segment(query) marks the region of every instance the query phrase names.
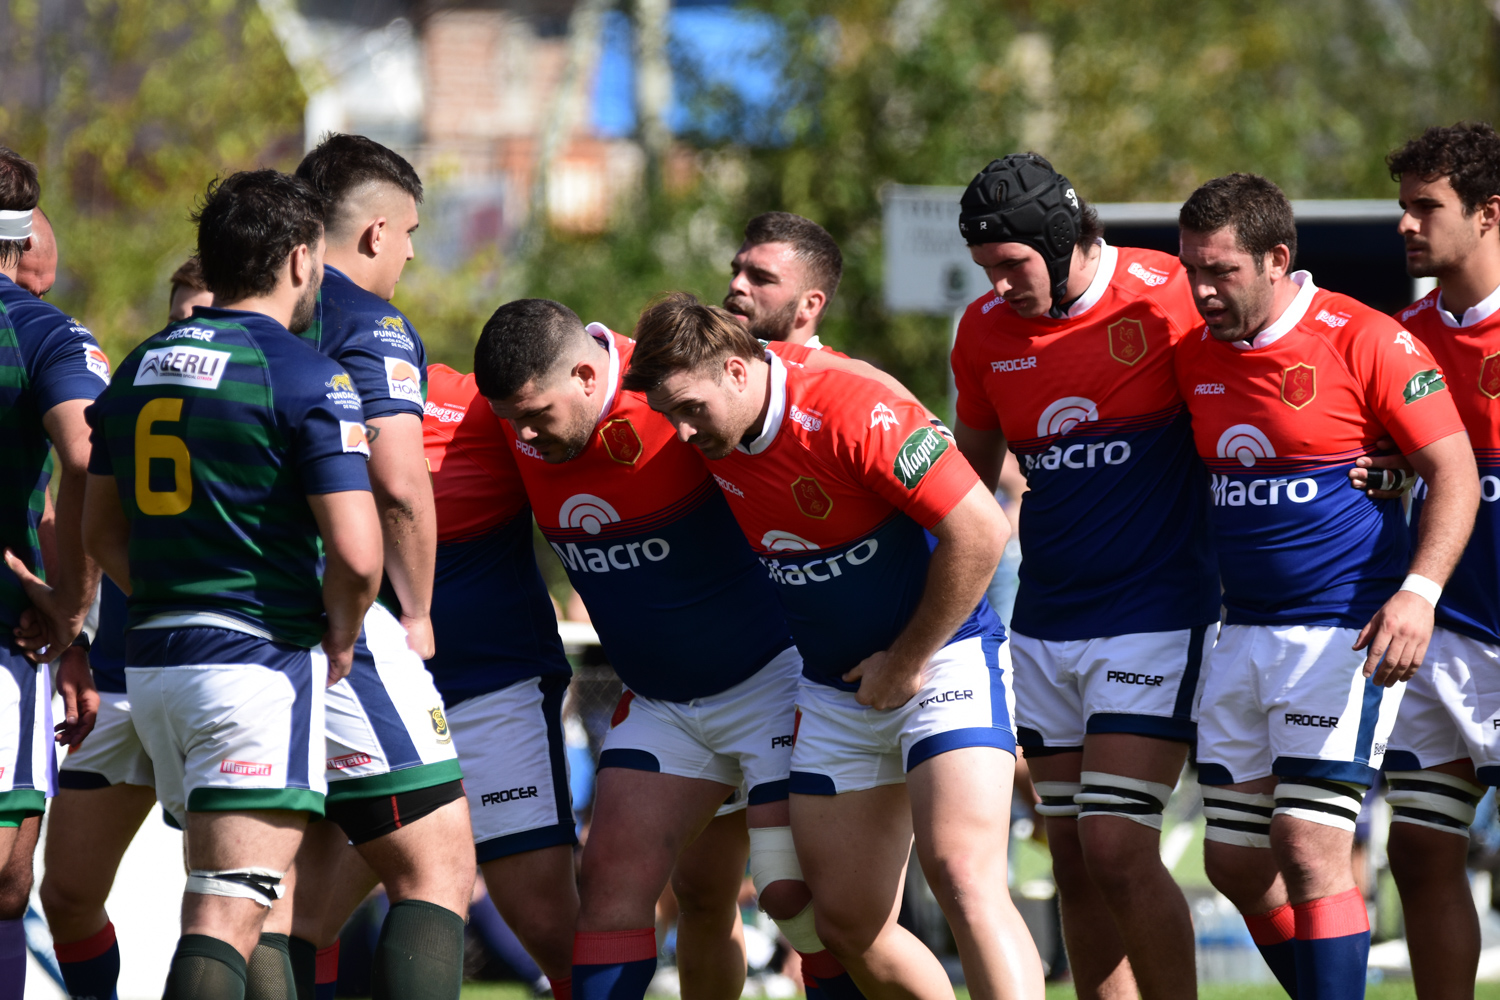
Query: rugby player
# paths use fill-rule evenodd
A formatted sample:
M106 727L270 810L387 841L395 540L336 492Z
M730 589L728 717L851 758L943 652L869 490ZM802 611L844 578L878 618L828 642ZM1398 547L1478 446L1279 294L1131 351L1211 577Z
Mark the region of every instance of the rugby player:
M1107 245L1094 212L1042 156L1014 153L990 164L970 182L960 204L960 227L975 263L984 268L995 289L970 305L960 322L951 360L958 392L955 443L989 489L996 491L1007 447L1015 452L1027 483L1019 587L1010 628L1018 737L1037 788L1058 888L1070 965L1078 995L1191 996L1195 990L1193 929L1185 897L1159 858L1162 813L1194 740L1203 655L1213 645L1219 611L1217 571L1209 546L1207 473L1193 448L1189 419L1173 378L1172 353L1179 339L1202 326L1181 267L1168 254Z
M465 775L477 858L495 906L549 979L556 1000L569 1000L573 941L579 903L573 849L577 842L569 792L561 709L572 673L559 638L555 612L534 556L532 514L516 463L515 447L470 376L441 365L430 365L423 428L426 458L433 477L438 533L432 615L437 654L427 663L443 700Z
M89 550L128 597L126 684L136 731L150 759L157 797L187 836L188 879L181 931L164 997L239 998L247 994L247 961L260 944L279 952L280 967L262 967L284 994L295 989L285 939L266 941L261 928L278 898L309 816L323 811L322 726L324 688L348 673L365 611L379 587L381 563L376 510L368 489L366 433L358 401L328 390L345 377L341 368L293 336L311 322L321 273L323 199L301 180L264 169L213 183L198 214L198 249L207 282L221 308L204 308L146 340L126 358L113 385L88 412L92 433L85 534Z
M1206 328L1180 342L1175 357L1178 387L1190 410L1196 447L1212 473L1212 521L1223 586L1225 625L1207 663L1196 751L1208 822L1205 864L1212 883L1236 904L1277 978L1300 1000L1362 996L1369 943L1365 903L1352 878L1350 858L1356 816L1385 755L1400 698L1428 648L1438 596L1461 554L1474 520L1479 488L1472 451L1442 371L1428 350L1398 323L1343 295L1318 289L1308 271L1292 271L1298 237L1290 204L1272 181L1238 172L1208 181L1180 209L1181 258ZM1346 488L1348 469L1388 436L1429 484L1418 537L1412 546L1399 501L1373 499Z
M331 135L305 157L296 172L329 202L325 274L315 320L302 336L344 367L352 383L329 387L361 402L371 430L369 474L382 525L386 578L381 600L371 607L351 675L328 693L327 736L328 822L311 828L297 861L307 873L295 898L292 948L303 987L318 982L330 996L336 976L338 930L378 881L383 883L392 905L376 951L376 983L417 960L431 971L423 996L456 995L461 983L464 921L473 886L475 860L459 765L440 696L421 660L434 651L430 614L436 534L432 487L423 455L422 428L425 352L409 320L389 303L406 262L412 258L422 183L406 159L363 136Z
M1415 277L1437 277L1440 287L1395 316L1437 360L1474 448L1481 477L1480 510L1469 544L1436 605L1436 623L1423 665L1408 683L1383 764L1393 816L1388 853L1401 898L1415 986L1422 998L1472 997L1481 946L1479 924L1467 875L1468 830L1485 785L1500 785L1500 741L1494 721L1500 713L1500 459L1500 275L1500 136L1487 124L1460 123L1451 127L1432 127L1391 154L1386 162L1399 185L1403 215L1397 227L1406 242L1408 272ZM1412 493L1412 526L1421 531L1427 490L1419 481ZM1361 460L1366 467L1410 469L1400 456ZM1378 486L1365 468L1350 472L1357 489ZM1379 489L1371 495L1385 498L1401 494Z
M0 572L0 624L6 628L0 703L7 722L0 726L0 964L0 994L19 997L25 992L26 950L22 921L32 883L32 861L46 796L52 793L54 764L49 671L37 666L59 658L80 632L98 581L98 570L84 553L81 529L88 451L85 409L108 385L109 363L88 330L17 283L24 256L33 248L32 227L40 190L35 167L13 151L0 146L0 344L0 387L0 542L6 565ZM77 700L94 692L85 659L70 653L61 660L57 682L69 705L58 739L70 745L80 741L93 721L78 715ZM52 544L57 557L43 584L40 526L44 508L49 450L56 448L59 469Z
M788 827L787 785L793 729L793 700L801 662L772 589L735 527L731 514L697 452L676 440L670 425L620 383L635 343L594 323L587 327L561 303L532 299L505 304L488 320L475 351L475 383L503 424L539 526L562 561L625 688L601 755L590 836L583 855L571 988L577 1000L629 1000L643 995L656 967L654 906L670 876L682 910L677 949L685 996L737 998L745 975L743 947L734 940L736 901L748 858L760 905L777 923L820 988L841 997L856 993L848 975L819 942ZM729 616L753 625L726 645L717 624Z
M991 494L922 407L863 374L835 367L814 371L769 352L727 313L677 293L642 313L624 387L640 392L706 457L740 527L774 582L804 660L790 781L796 850L814 900L816 932L868 996L951 998L949 979L934 955L895 921L913 833L919 860L954 933L971 993L981 998L1041 997L1042 973L1035 947L1007 892L1005 862L1014 751L1008 654L1003 627L982 598L1008 536L1008 523ZM738 639L755 619L738 611L710 624Z
M823 347L816 330L837 290L842 274L842 255L834 239L817 223L792 213L775 211L756 216L747 223L742 244L731 263L731 282L723 303L725 309L746 325L755 337L768 341L783 341L816 349Z
M51 804L40 898L53 939L59 967L71 996L108 998L114 994L121 964L115 929L104 907L126 849L156 801L152 765L135 730L125 683L125 641L126 597L110 579L101 581L96 623L63 655L86 657L98 691L97 721L86 742L73 748L59 763L57 793ZM172 276L171 322L187 318L179 290L188 285L198 304L211 305L197 257L190 257ZM260 945L250 961L280 960Z
M45 298L55 282L58 259L58 250L54 230L42 209L38 206L33 211L31 236L28 247L23 254L15 278L15 283L23 289L38 298Z
M170 276L169 319L175 321L186 319L192 315L193 308L199 305L209 306L213 305L213 299L204 282L201 265L196 256L191 256Z

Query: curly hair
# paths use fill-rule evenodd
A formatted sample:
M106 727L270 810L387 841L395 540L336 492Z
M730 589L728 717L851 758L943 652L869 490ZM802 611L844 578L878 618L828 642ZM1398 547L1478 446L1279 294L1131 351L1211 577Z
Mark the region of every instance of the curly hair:
M1429 181L1445 175L1460 199L1466 215L1471 215L1488 199L1500 194L1500 136L1491 125L1481 122L1459 122L1452 126L1432 126L1388 155L1386 162L1392 176L1397 182L1408 173Z

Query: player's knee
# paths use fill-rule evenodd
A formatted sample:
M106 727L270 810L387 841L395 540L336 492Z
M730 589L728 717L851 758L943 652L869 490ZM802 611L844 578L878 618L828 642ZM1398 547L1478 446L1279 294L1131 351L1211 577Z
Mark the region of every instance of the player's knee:
M923 871L936 898L940 901L949 920L963 920L973 913L988 911L997 888L1006 885L1002 868L996 876L994 860L981 854L965 851L946 854L923 865Z
M1074 796L1079 812L1080 838L1084 840L1087 852L1090 822L1100 818L1111 817L1126 820L1159 833L1162 825L1162 815L1172 791L1169 785L1104 772L1084 771L1081 775L1081 788Z
M1469 828L1475 819L1477 805L1484 793L1484 788L1457 776L1429 770L1416 771L1393 771L1386 774L1388 788L1386 800L1392 811L1391 835L1393 840L1403 831L1414 833L1421 830L1457 837L1467 844Z
M757 896L760 908L775 921L780 922L796 918L811 902L811 895L804 882L780 879L759 890Z
M854 914L841 909L828 912L820 910L816 913L814 924L817 937L825 947L846 964L867 953L878 936L883 923L881 917L868 914Z
M92 885L75 883L58 877L50 868L43 878L38 893L45 915L49 922L64 921L78 917L90 911L103 908L110 886L106 884Z

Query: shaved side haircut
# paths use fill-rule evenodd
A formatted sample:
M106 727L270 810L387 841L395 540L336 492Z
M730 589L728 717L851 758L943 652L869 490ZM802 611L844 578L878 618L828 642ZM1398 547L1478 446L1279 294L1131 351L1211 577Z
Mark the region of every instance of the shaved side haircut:
M565 305L550 299L517 299L499 307L485 324L475 348L474 367L477 388L486 399L503 400L510 398L531 382L544 383L587 335L579 317Z

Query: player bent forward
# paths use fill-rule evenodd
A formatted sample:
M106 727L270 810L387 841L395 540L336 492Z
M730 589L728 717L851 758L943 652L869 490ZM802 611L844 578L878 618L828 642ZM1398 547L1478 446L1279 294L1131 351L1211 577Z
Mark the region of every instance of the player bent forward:
M976 998L1041 996L1041 963L1006 889L1005 853L1014 752L1008 653L1002 626L982 598L1009 533L1005 517L969 466L920 406L873 379L841 366L814 370L782 362L724 311L679 294L645 311L637 327L638 346L624 384L639 391L714 463L715 475L746 537L774 580L805 663L797 701L800 719L791 772L791 820L796 848L812 896L817 934L869 998L952 998L952 986L938 961L895 920L913 833L920 862L953 930L971 991Z
M322 270L322 199L304 183L273 171L256 171L213 185L198 217L200 259L219 308L197 310L187 339L175 323L137 347L89 415L93 435L85 509L85 545L128 596L126 684L139 736L151 760L158 799L187 834L189 876L182 910L182 934L168 974L165 997L240 1000L247 991L247 967L308 823L323 811L323 689L348 673L363 614L375 596L381 572L378 522L365 467L368 452L360 405L325 392L345 372L292 335L309 324ZM287 996L295 992L289 957L282 951L281 969L262 970ZM320 539L327 560L319 588Z

